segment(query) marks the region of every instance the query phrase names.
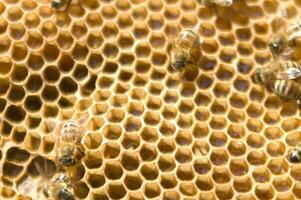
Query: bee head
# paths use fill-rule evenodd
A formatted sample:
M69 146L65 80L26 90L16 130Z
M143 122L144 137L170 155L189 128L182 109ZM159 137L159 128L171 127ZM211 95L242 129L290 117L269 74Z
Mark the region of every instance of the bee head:
M284 42L282 37L278 37L271 41L268 46L269 46L269 48L272 53L272 54L277 55L281 53L282 51L283 46Z
M58 194L58 200L74 200L74 197L72 193L68 190L64 188L60 190Z
M60 1L54 0L51 2L51 7L55 9L60 9L62 5L62 3Z
M296 163L301 161L300 158L299 152L294 151L290 154L289 159L292 163Z
M175 54L174 61L175 62L172 62L171 66L176 70L181 70L185 68L186 62L186 58L184 52L181 51L181 52Z
M59 158L59 163L64 166L71 166L75 165L75 161L72 157L68 156L63 156Z

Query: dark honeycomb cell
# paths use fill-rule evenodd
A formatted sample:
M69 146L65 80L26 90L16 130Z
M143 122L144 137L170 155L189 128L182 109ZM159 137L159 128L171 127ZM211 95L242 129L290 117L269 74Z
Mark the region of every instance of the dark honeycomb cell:
M19 122L23 121L26 115L26 114L25 110L21 107L19 106L12 105L8 106L6 111L5 114L6 118L11 121L16 123Z
M72 94L76 92L78 88L78 87L77 83L71 78L69 77L65 77L60 80L59 87L60 91L64 93L65 94Z

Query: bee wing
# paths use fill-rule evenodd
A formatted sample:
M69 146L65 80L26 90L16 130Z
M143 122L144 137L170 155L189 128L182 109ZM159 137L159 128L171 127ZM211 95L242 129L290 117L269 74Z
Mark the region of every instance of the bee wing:
M277 79L295 79L301 76L301 70L296 68L290 68L288 69L278 73L276 76Z

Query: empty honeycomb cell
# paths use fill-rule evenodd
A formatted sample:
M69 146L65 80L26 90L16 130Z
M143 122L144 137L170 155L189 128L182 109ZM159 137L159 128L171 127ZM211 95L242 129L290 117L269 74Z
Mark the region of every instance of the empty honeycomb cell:
M290 190L290 189L292 185L292 181L289 177L283 176L279 177L275 177L273 181L273 185L276 190L280 192L284 192Z
M103 163L103 160L101 156L100 152L94 151L92 152L86 153L86 155L84 159L85 166L89 169L96 169L101 167ZM85 174L85 172L86 168L84 166L80 165L79 164L79 169L77 170L81 173L75 174L78 176L78 180L80 180Z
M41 20L39 16L35 13L26 13L24 17L24 22L25 26L29 29L33 29L37 27L38 27L39 23L40 25Z
M36 151L38 150L40 146L41 140L40 136L35 132L30 132L32 133L28 133L25 138L24 143L25 148L29 150L30 151Z
M0 128L1 132L0 132L2 136L9 136L11 132L12 129L12 125L6 121L2 120L1 119Z
M228 162L229 156L226 150L222 149L213 149L211 155L210 154L210 159L213 164L217 166L225 165Z
M1 34L5 32L7 30L8 24L7 20L4 18L0 18L0 32Z
M229 184L220 184L215 187L215 192L216 196L220 199L230 199L234 196L234 192L232 188Z
M176 187L178 183L177 179L176 178L173 174L167 173L163 173L165 174L161 174L160 179L160 184L163 188L167 189L171 189Z
M65 13L66 12L62 12L60 13L56 13L55 19L55 23L58 27L63 28L65 28L69 26L71 22L71 20L70 16Z
M13 102L17 102L22 101L25 96L25 91L22 86L18 85L11 85L11 86L7 95L8 100L12 101Z
M211 176L205 175L199 175L197 178L195 183L199 190L204 191L209 191L213 188L214 184L210 177Z
M74 47L73 48L71 54L72 52L72 57L76 60L84 60L86 57L89 51L89 49L82 43L75 43Z
M151 57L151 59L152 63L156 66L161 66L165 64L167 60L167 57L165 53L155 52L154 52ZM153 79L157 79L155 75L154 76L154 72L152 75ZM187 71L186 69L185 73ZM163 75L158 75L161 76Z
M1 66L0 71L0 75L6 76L5 75L9 74L9 73L12 69L12 64L11 60L7 57L3 57L1 58L0 59L0 64Z
M148 19L147 23L149 28L151 28L153 30L158 30L162 28L164 24L164 18L160 15L162 14L151 14Z
M142 165L140 169L140 172L143 177L148 180L154 180L158 177L159 173L159 170L157 166L153 163L147 163L143 165Z
M179 18L180 14L180 9L179 11L178 7L174 6L166 6L163 13L165 18L165 19L170 20L177 20Z
M8 120L16 123L19 122L23 121L25 117L26 113L24 109L22 107L13 105L9 105L6 110L5 115L6 119L8 119Z
M6 100L5 100L2 98L0 98L0 113L4 111L6 107L7 103Z
M96 149L101 145L102 139L101 134L98 132L89 132L85 137L83 142L88 149Z
M154 198L159 196L161 192L161 190L158 184L159 183L153 182L149 182L145 184L144 187L144 193L146 197L150 198Z
M234 159L230 161L230 169L231 173L235 176L243 176L247 174L248 174L249 168L249 166L247 162L243 159Z
M247 110L247 114L251 117L256 118L260 117L263 113L263 107L258 104L252 103L248 106Z
M275 192L272 187L268 184L257 184L255 188L255 192L256 196L260 199L272 199L274 196Z
M271 158L269 162L267 168L268 166L268 168L271 172L273 174L277 175L281 174L285 174L288 171L289 167L289 166L286 160L284 159L286 158Z
M9 49L11 45L11 39L7 36L1 36L0 39L0 53L2 54L7 53L7 52Z
M148 89L151 94L156 95L160 95L164 88L164 86L159 82L153 82L149 85Z
M89 192L89 188L85 182L78 182L76 183L75 184L76 190L74 190L74 193L77 197L83 199L81 198L86 198L88 196Z
M23 13L22 9L18 7L13 6L7 9L7 17L10 21L14 22L19 21L22 17L24 13Z
M57 37L56 42L60 49L66 50L72 47L74 40L72 36L69 32L64 31L60 31Z
M39 125L41 121L41 118L40 117L36 117L32 116L29 115L26 119L25 122L26 126L31 129L37 128Z
M300 125L299 119L295 118L288 118L290 119L285 119L281 124L281 128L285 131L287 132L292 131L298 128Z
M36 50L41 48L43 44L43 39L41 35L40 34L40 33L32 31L33 32L28 32L26 38L26 42L27 46L33 50Z
M264 38L256 37L255 37L252 43L253 43L254 48L258 50L262 50L266 49L267 43L265 39Z
M115 38L117 35L119 31L118 32L118 27L114 24L116 23L106 23L105 25L104 23L102 30L102 34L105 38L110 39Z
M90 54L88 58L88 67L91 69L96 69L100 68L103 62L103 58L101 54L92 53L94 54Z
M116 72L118 69L118 65L115 63L107 61L107 62L104 63L103 70L104 73L112 74Z
M201 174L206 174L210 172L211 170L211 163L209 159L204 157L197 157L193 164L194 169L196 173Z
M210 114L209 110L208 110L204 108L199 108L195 111L194 115L197 120L202 121L207 121L210 116Z
M26 31L24 26L20 23L16 23L14 24L10 24L9 29L9 34L12 39L16 40L20 40L24 37L25 31Z
M161 0L151 0L150 2L149 0L147 7L153 11L160 11L162 8L164 4Z
M191 127L193 123L193 119L191 115L185 114L187 115L182 114L180 116L179 114L177 121L177 125L181 128L186 129Z
M130 151L126 151L122 154L121 159L121 163L124 169L130 171L136 170L139 167L140 163L139 159L137 154Z
M110 161L108 162L107 162L105 166L104 171L106 178L113 180L119 179L123 174L123 170L119 162L115 161Z
M54 101L58 98L59 94L59 92L56 87L48 85L47 85L43 88L42 93L42 98L47 101Z
M149 30L147 26L143 23L140 23L138 22L134 25L133 30L133 34L136 39L139 39L146 38L149 33Z
M186 163L190 162L192 159L192 153L190 149L185 147L178 147L177 151L175 153L175 157L176 161L183 164Z
M155 129L151 127L144 127L141 132L140 135L143 140L147 142L156 142L158 139L158 134L156 130L157 129Z
M215 130L219 130L225 128L227 126L227 122L226 118L225 118L221 116L213 116L210 121L209 124L211 128Z
M41 55L34 53L33 53L29 54L29 55L26 63L29 69L30 68L32 70L39 70L43 67L44 63L43 57Z
M252 54L253 53L253 49L252 45L246 42L241 42L239 43L237 49L238 47L238 53L242 56L248 56Z
M175 140L176 141L178 145L188 145L192 143L192 134L191 136L190 132L183 131L179 131L179 132L176 137Z
M214 114L224 114L227 110L228 106L227 108L227 105L225 101L219 101L215 100L212 104L210 108L211 112Z
M212 177L215 183L221 184L226 183L230 181L230 174L228 170L226 168L222 167L214 167L212 173Z
M49 154L54 150L55 144L55 140L54 138L50 136L51 137L44 137L42 141L41 142L41 148L43 153L45 154Z
M236 191L241 193L245 193L251 190L252 188L253 183L250 177L246 176L242 176L244 177L235 177L234 181L233 182L233 186Z
M133 54L131 53L127 53L121 52L119 55L119 57L118 62L119 62L121 66L131 66L135 60L135 58Z
M164 34L160 33L158 33L154 32L154 34L153 32L149 39L151 46L156 49L160 49L163 48L166 42L166 40Z
M120 81L126 82L130 81L130 80L133 76L133 70L129 69L121 69L119 72L119 73L118 77Z
M212 54L216 53L219 47L218 43L213 39L208 39L210 38L206 39L202 42L201 46L203 51L208 54Z
M234 156L239 156L243 155L246 151L246 146L243 142L234 140L232 141L230 141L228 146L228 150L231 155Z
M28 50L26 46L22 43L16 43L14 44L13 45L11 51L11 55L12 59L14 59L16 61L21 61L25 59L28 53Z
M149 144L143 144L141 148L139 153L142 160L145 161L151 161L155 159L158 155L158 153L155 147Z
M227 142L227 136L222 132L213 132L210 136L209 142L210 140L211 145L218 147L224 146Z
M175 161L173 157L169 155L161 155L158 160L158 166L161 172L169 172L174 170L176 166L176 165Z
M280 121L280 117L277 112L267 112L264 116L264 122L267 124L271 125L275 124Z
M264 101L266 107L270 109L277 109L281 106L282 102L281 102L280 98L279 98L276 96L272 97L268 97L265 102Z
M140 129L142 125L140 119L139 119L135 117L130 117L126 119L125 123L125 127L126 131L131 132L137 131L140 130Z
M209 128L207 124L201 123L196 123L193 129L192 133L195 138L199 138L206 137L209 133Z
M179 179L183 181L188 181L193 179L195 174L194 173L193 168L189 165L179 165L176 172L178 179Z
M43 76L44 80L45 80L50 83L54 83L59 80L60 76L60 72L59 72L57 67L55 66L50 66L46 67L43 71Z
M103 154L104 158L110 159L115 158L119 155L120 151L120 147L119 144L118 144L114 142L109 142L105 144L104 143L103 150Z
M264 151L258 150L253 150L255 151L250 151L247 157L248 162L252 165L255 165L256 166L265 164L267 160L267 156Z
M187 196L193 196L197 194L197 189L193 183L189 182L184 182L179 185L179 189L181 193Z
M12 147L8 149L6 153L6 158L7 158L6 160L10 162L17 163L15 164L20 164L25 162L29 159L30 155L30 153L23 149L21 149L17 147Z
M301 198L301 194L300 196L301 192L300 194L301 188L300 182L299 184L298 182L294 184L292 191L293 193L297 198Z
M42 102L39 96L31 95L32 96L27 96L25 99L24 105L26 110L32 112L36 112L40 110L42 105Z
M104 175L105 174L99 173L88 173L87 182L89 185L90 186L93 188L98 188L104 185L106 181L106 179Z
M57 47L54 43L50 43L46 44L43 48L43 55L45 60L49 62L55 61L59 56L60 53L58 48Z
M142 180L138 173L132 173L134 174L129 174L125 176L124 181L125 184L128 189L133 190L137 190L141 187L142 183Z
M282 103L281 109L280 111L280 115L283 117L289 117L295 115L298 109L296 108L297 106L296 104L289 102L285 102L287 103Z
M178 192L170 190L166 190L168 191L164 191L162 195L163 195L163 200L179 200L180 198L180 196Z
M163 153L171 153L175 150L176 146L175 141L169 138L161 138L158 144L158 150Z
M261 102L263 99L265 95L264 92L265 92L263 87L256 87L256 86L252 88L249 95L251 100L254 101L256 101Z
M88 31L86 26L84 22L82 21L77 21L73 22L73 23L71 27L71 34L77 39L83 38L87 33L87 31Z
M177 93L178 92L176 92L172 90L167 90L163 97L165 102L168 103L173 103L177 102L177 101L179 97Z
M124 119L125 115L125 112L121 109L113 109L109 111L106 116L107 116L109 122L115 123L120 122Z
M60 91L65 94L72 94L76 92L78 88L78 85L77 84L72 78L68 77L64 77L60 80L59 87Z
M45 21L42 25L41 23L40 31L44 37L50 39L50 38L54 38L57 34L58 30L57 31L57 27L53 22L49 21Z
M265 144L265 140L264 137L263 137L260 135L254 134L250 134L247 138L247 143L250 147L255 148L260 148Z
M208 89L212 86L213 82L213 78L204 74L203 74L199 76L196 83L197 83L197 86L201 89Z
M2 172L5 177L12 178L16 178L22 173L23 169L23 167L9 162L4 162L2 168Z

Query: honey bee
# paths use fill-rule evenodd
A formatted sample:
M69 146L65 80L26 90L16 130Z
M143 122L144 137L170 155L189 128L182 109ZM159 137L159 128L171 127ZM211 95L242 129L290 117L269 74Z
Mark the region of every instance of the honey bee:
M82 126L88 119L89 115L85 115L76 121L74 120L68 120L65 124L61 125L56 129L55 133L58 138L56 145L56 157L55 159L59 166L63 167L70 167L76 165L84 156L83 148L81 142L82 135L85 128L86 127Z
M226 7L230 7L232 5L233 1L231 0L200 0L201 4L207 4L211 3L212 4L216 4L220 6Z
M52 8L54 8L56 10L66 10L70 4L72 0L52 0L51 4Z
M43 189L43 194L48 198L50 198L56 200L74 200L74 196L72 190L71 181L67 174L63 173L57 173L49 180L48 184L45 185Z
M298 144L296 148L289 154L289 158L290 162L294 163L301 162L301 144Z
M271 80L269 85L272 91L276 94L287 99L289 99L296 100L298 105L300 105L301 101L301 92L300 88L298 84L291 80L273 80L272 82Z
M280 59L273 62L272 62L266 67L257 68L253 76L253 79L255 83L262 83L260 84L266 83L270 80L282 79L286 80L291 79L295 79L301 76L301 66L297 63L296 62L287 60Z
M280 55L285 58L290 57L293 52L293 51L296 46L296 39L301 36L301 23L297 22L291 24L286 27L288 28L282 28L279 32L279 33L274 35L268 45L269 48L271 52L274 57L279 57Z
M199 36L194 31L190 30L183 30L179 35L172 43L171 58L171 67L176 70L180 71L184 70L187 63L191 63L195 64L198 62L200 55L200 43Z

